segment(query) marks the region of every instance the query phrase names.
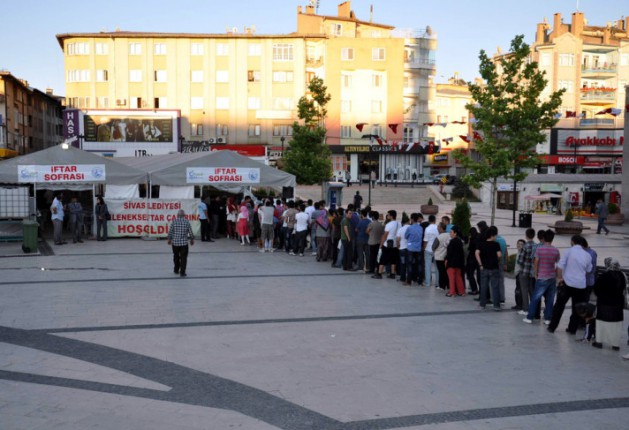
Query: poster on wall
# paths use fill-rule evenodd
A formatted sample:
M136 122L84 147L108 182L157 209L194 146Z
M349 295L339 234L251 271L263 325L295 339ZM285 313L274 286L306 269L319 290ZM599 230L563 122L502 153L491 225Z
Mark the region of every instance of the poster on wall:
M173 117L143 116L106 115L84 114L84 142L91 142L173 142Z
M177 216L177 212L181 209L185 210L186 218L190 223L195 237L199 239L200 229L200 223L197 211L198 201L190 199L174 200L150 199L122 199L118 200L108 199L107 204L111 219L107 224L108 237L149 237L166 238L171 223Z

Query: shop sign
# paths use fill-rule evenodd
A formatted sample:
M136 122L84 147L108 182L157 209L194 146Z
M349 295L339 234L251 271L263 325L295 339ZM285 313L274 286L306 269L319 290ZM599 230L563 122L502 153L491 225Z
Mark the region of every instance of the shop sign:
M23 183L81 183L102 182L106 180L106 168L104 164L90 165L17 165L18 177L18 182Z
M581 156L555 155L545 155L540 157L540 162L545 164L552 165L572 165L579 164L579 165L584 163L585 157Z
M561 193L563 190L562 191L562 186L559 184L540 184L540 192L557 192Z
M589 130L559 129L557 135L558 153L569 155L570 151L585 152L621 152L624 142L624 131L621 129L601 129Z
M198 201L190 199L176 200L118 199L108 199L107 204L111 219L107 223L107 232L109 237L141 237L145 236L156 237L167 237L170 224L177 217L177 213L181 208L186 212L185 218L190 222L194 235L198 237L200 230L200 224L198 212Z
M74 137L78 137L80 133L79 126L80 126L79 117L79 110L73 109L66 109L63 113L64 124L63 135L66 140ZM78 140L74 146L78 146L79 144ZM1 117L0 122L1 124Z
M344 153L369 153L370 151L370 146L368 145L344 145L343 148Z
M260 182L260 168L226 167L190 167L186 169L186 182L189 184L210 184L239 183L256 184Z
M570 192L569 194L569 198L570 204L575 206L579 204L580 194L579 192Z
M603 191L605 183L585 183L584 186L584 191Z
M497 184L497 191L502 192L507 192L505 191L512 192L513 192L513 184ZM516 191L520 192L520 185L519 182L516 186Z
M440 154L436 155L433 155L433 163L447 163L448 161L448 154Z

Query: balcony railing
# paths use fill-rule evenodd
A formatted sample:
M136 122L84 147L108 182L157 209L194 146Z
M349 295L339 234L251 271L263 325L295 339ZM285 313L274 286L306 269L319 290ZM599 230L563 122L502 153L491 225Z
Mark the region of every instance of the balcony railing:
M617 88L612 88L607 87L605 88L580 88L580 98L582 101L593 100L605 100L607 101L616 99L616 94Z
M436 61L433 59L412 59L410 60L405 60L404 64L406 68L417 68L434 69L436 66Z
M593 118L590 118L586 119L580 119L580 126L589 126L608 125L614 125L614 119Z
M594 67L586 66L582 66L582 73L585 74L608 73L616 73L617 69L617 64L609 64L611 65L606 65Z

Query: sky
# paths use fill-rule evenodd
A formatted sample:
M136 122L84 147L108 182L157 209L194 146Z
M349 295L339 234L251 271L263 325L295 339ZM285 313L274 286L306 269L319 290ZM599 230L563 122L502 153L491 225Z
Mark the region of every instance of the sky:
M113 31L117 29L128 31L183 32L196 33L224 33L227 28L237 27L241 29L255 25L258 34L281 34L296 31L296 7L308 5L308 0L269 0L265 1L241 0L224 1L210 0L110 0L105 1L83 0L19 0L2 2L0 33L0 69L9 71L16 77L27 80L31 86L43 90L53 87L55 94L65 95L63 55L55 36L63 33ZM554 13L561 13L566 23L570 22L572 13L578 9L583 12L589 24L602 26L629 14L629 2L625 0L351 0L351 7L358 19L368 21L372 4L375 22L407 29L424 29L429 25L438 38L436 82L444 82L456 73L461 78L471 82L478 74L478 56L481 49L492 55L499 45L506 52L514 35L523 34L527 43L533 43L537 24L546 17L552 26ZM336 16L339 0L319 0L318 14Z

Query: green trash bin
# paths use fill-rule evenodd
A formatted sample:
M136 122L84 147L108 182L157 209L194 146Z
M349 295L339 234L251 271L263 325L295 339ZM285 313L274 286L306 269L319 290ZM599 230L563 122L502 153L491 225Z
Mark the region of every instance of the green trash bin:
M25 253L37 252L38 242L38 232L39 224L34 221L26 220L22 222L23 234L23 241L22 248Z

